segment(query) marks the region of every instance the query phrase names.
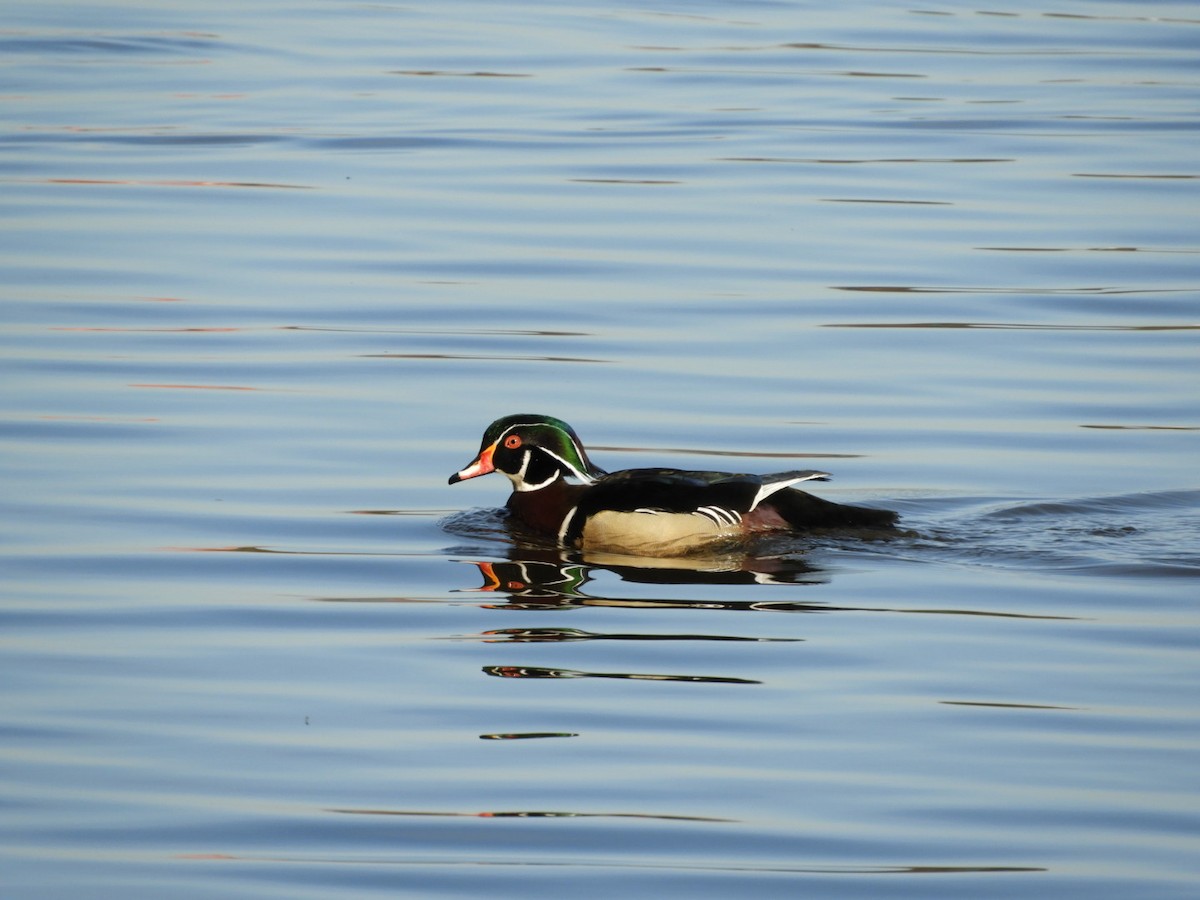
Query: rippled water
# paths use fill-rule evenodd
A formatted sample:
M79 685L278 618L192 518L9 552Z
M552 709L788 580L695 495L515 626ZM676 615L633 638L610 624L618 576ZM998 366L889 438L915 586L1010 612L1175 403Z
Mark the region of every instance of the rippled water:
M186 3L122 8L83 2L10 4L0 36L0 304L4 399L0 883L16 897L449 896L1194 897L1200 875L1200 614L1200 230L1195 4L1069 2L990 9L725 2L601 7L576 4ZM508 485L499 477L447 487L493 417L533 409L566 418L606 469L652 464L765 472L814 465L834 473L822 496L899 509L906 532L893 540L772 536L740 552L690 560L580 558L510 533L498 512Z

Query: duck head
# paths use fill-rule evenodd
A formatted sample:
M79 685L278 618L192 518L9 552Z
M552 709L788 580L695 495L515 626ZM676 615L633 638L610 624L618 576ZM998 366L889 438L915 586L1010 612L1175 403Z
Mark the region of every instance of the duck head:
M509 477L515 491L534 491L546 487L561 478L588 484L606 473L591 463L577 435L567 423L549 416L532 414L515 414L496 420L484 432L479 453L472 462L449 478L451 484L497 471Z

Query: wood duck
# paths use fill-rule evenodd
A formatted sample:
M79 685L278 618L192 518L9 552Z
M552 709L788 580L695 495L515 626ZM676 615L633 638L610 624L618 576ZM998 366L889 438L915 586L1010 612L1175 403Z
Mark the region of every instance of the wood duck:
M592 463L574 430L563 421L546 415L516 414L496 420L484 432L479 453L471 463L448 478L451 484L497 471L507 476L514 487L506 507L516 519L537 531L554 537L564 547L633 555L665 556L685 554L712 544L763 531L891 528L899 516L892 511L831 503L790 486L802 482L829 479L828 473L808 469L761 475L655 468L641 468L608 473Z

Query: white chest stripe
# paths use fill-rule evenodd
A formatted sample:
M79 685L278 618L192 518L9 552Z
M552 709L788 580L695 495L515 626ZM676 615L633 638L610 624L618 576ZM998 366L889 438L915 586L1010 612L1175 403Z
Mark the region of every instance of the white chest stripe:
M571 508L563 520L560 526L557 537L559 544L565 543L565 538L571 523L578 511L578 506Z

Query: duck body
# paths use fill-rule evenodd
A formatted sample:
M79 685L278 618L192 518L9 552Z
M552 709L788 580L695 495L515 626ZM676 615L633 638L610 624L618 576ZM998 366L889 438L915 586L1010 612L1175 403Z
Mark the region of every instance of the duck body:
M570 548L634 555L667 556L681 555L758 532L890 528L898 517L891 511L828 502L791 486L802 482L829 479L828 472L801 470L762 475L656 468L638 468L609 473L592 464L574 431L563 421L543 415L522 414L501 418L486 429L478 456L466 467L450 477L451 484L500 470L514 486L506 507L518 521Z

